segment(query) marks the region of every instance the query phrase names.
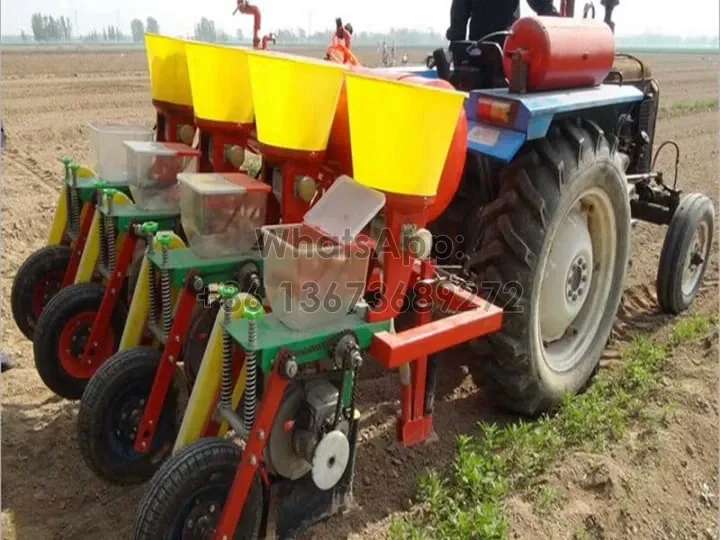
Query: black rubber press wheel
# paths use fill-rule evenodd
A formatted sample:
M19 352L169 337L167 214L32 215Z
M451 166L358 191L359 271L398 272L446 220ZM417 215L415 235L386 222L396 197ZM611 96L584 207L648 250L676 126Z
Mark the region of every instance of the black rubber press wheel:
M116 353L100 367L88 384L81 400L78 418L78 442L82 456L90 468L97 476L110 483L120 485L129 485L143 483L151 477L171 452L177 431L176 418L178 392L173 382L166 396L155 435L146 454L134 449L135 441L161 358L161 351L148 347L138 347Z
M81 362L93 323L97 317L105 289L100 283L83 283L70 286L62 290L49 302L38 321L35 333L34 346L34 360L39 375L48 388L58 395L67 399L80 399L87 384L101 362L107 360L118 348L127 316L127 309L123 300L119 299L110 320L107 331L95 351L96 362L88 365Z
M60 291L66 270L71 258L72 250L69 246L61 245L44 246L30 255L19 268L14 279L11 291L11 310L16 324L25 337L32 340L38 319L52 297Z
M212 539L242 456L242 450L230 441L218 438L201 439L184 448L165 462L153 478L147 491L140 504L133 535L134 540L149 540ZM253 540L259 538L263 512L263 491L259 476L256 474L241 517L233 538L237 540Z

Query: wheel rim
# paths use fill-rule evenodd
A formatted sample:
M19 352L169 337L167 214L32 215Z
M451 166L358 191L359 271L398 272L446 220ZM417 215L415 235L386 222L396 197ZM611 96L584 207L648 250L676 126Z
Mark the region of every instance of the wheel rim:
M65 325L60 335L58 349L58 354L61 367L66 373L75 378L87 380L93 375L97 368L97 362L105 360L113 354L115 345L115 336L112 328L108 328L104 334L103 339L98 345L92 359L85 362L82 361L86 345L88 341L93 324L97 316L97 312L82 312L72 317Z
M618 242L616 235L616 221L611 201L607 194L599 188L590 188L580 195L562 220L551 241L547 256L539 269L542 279L533 312L533 324L538 347L547 366L555 372L567 372L583 361L605 314L605 303L611 290Z
M221 512L229 491L229 484L227 476L221 473L215 473L210 478L205 486L194 493L185 504L173 522L171 538L177 538L183 540L212 540L215 535Z
M700 281L710 248L710 237L708 225L705 221L701 221L697 227L687 254L684 261L681 287L683 295L687 297L692 295L698 286Z
M64 277L64 272L57 270L49 272L36 281L33 287L31 303L31 312L36 321L38 320L48 302L54 295L58 293L61 288Z
M162 453L160 457L156 456L156 452L162 450L165 445L169 444L170 420L167 413L167 409L163 409L149 453L138 453L134 448L139 426L144 414L148 398L152 385L152 379L147 380L137 380L125 385L121 390L112 400L106 410L105 421L105 438L109 449L117 462L131 462L144 460L151 456L151 461L161 459Z

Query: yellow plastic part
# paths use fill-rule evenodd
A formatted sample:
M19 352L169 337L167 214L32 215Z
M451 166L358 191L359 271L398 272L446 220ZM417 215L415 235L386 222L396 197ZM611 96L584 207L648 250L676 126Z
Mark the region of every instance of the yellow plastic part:
M436 195L442 172L465 97L464 93L406 82L378 78L371 75L349 72L346 78L346 85L354 179L365 186L387 192L410 196L431 197Z
M98 176L93 170L88 167L81 166L78 170L78 178L85 179L91 178L95 178Z
M152 99L183 106L192 107L192 97L185 50L185 40L152 34L145 34L146 50L150 75L151 91Z
M248 60L258 139L262 143L279 148L303 151L325 151L347 67L340 64L292 55L265 51L249 51Z
M147 257L143 257L138 279L133 293L126 323L123 332L118 350L120 351L139 346L140 344L149 313L149 262ZM182 239L176 233L170 232L171 240L167 249L181 249L186 247ZM161 245L157 239L154 239L153 248L158 251L162 249Z
M241 124L252 124L255 116L250 86L247 53L247 49L216 45L199 42L189 42L185 45L193 102L194 112L197 118L211 121Z
M59 199L55 211L49 232L47 241L47 245L59 245L62 241L68 218L67 197L67 186L63 183L59 195Z
M101 213L96 209L91 225L90 229L77 270L74 283L85 283L90 282L98 260L100 251L100 232L99 222ZM125 194L121 192L116 192L113 197L113 206L123 206L132 204L132 200Z
M173 453L199 439L208 419L215 409L215 398L220 388L222 364L222 339L223 331L222 324L224 316L223 310L219 310L206 347L198 374L191 393L174 447ZM253 299L248 293L240 293L236 298L236 305L241 306L232 313L233 320L242 318L244 311L243 307L246 300ZM245 371L244 366L235 387L233 395L233 406L237 405L244 391ZM227 426L224 422L221 426L220 434L227 432Z

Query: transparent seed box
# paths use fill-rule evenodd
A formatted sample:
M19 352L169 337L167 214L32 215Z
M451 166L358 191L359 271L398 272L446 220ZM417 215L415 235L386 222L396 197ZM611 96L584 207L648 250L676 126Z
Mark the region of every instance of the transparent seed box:
M128 182L127 155L124 141L153 141L153 129L135 125L125 125L110 123L96 123L89 125L89 139L93 160L93 169L98 176L109 184L123 184Z
M138 208L147 211L179 212L180 206L180 196L178 182L178 174L186 172L197 172L200 152L186 145L177 143L144 142L136 141L126 141L128 180L134 201Z
M301 331L321 327L348 313L363 296L372 249L368 238L359 234L384 205L385 197L382 193L362 186L348 177L340 177L306 215L302 224L263 226L264 286L274 316L291 329Z
M247 254L257 244L259 228L265 224L267 198L271 188L268 184L258 181L243 173L182 173L177 176L180 184L180 210L183 229L187 236L190 247L197 256L204 258L224 258Z

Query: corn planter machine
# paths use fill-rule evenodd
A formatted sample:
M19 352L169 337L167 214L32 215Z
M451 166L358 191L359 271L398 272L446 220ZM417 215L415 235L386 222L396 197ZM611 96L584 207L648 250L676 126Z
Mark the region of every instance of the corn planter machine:
M513 410L532 415L554 408L565 394L579 391L594 374L618 309L629 260L633 219L668 225L657 276L659 307L674 314L690 307L703 279L714 230L714 210L708 198L666 185L652 155L659 88L640 60L617 58L611 28L603 22L535 17L518 20L501 48L493 41L451 43L451 55L436 50L428 67L372 70L278 53L147 37L154 104L164 114L179 111L157 96L170 91L184 95L183 124L197 127L200 153L175 147L172 184L183 235L174 232L165 214L122 219L114 202L97 206L125 235L117 262L101 263L108 285L91 312L91 339L79 342L86 363L89 348L110 342L102 357L119 350L93 374L81 400L77 435L83 457L95 473L112 483L131 484L151 480L135 522L135 539L292 537L319 520L351 507L359 415L355 395L361 367L368 356L399 375L401 408L396 434L404 446L418 445L431 435L435 387L442 351L469 342L487 377L484 385ZM119 344L108 330L117 311L110 308L131 257L127 237L148 240ZM256 178L238 167L247 150L262 156L262 167ZM191 394L178 424L181 364ZM127 142L128 152L155 149L151 163L168 154L147 142ZM399 328L402 313L413 319L408 329ZM115 201L120 192L104 189L105 200ZM169 121L161 132L179 128Z

